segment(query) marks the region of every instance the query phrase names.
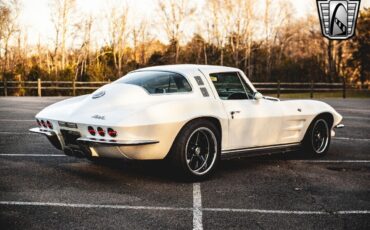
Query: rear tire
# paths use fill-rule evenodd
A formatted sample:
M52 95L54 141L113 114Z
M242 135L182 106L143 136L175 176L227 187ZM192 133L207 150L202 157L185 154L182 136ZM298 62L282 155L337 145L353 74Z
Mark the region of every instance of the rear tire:
M185 125L176 138L170 152L169 158L171 165L180 175L185 177L185 179L200 180L208 178L215 170L219 162L221 149L220 139L220 132L212 122L199 119Z
M326 119L322 117L316 117L310 125L307 132L303 142L304 149L307 155L311 157L321 157L326 155L329 149L330 144L331 140L331 128L330 124L327 119Z

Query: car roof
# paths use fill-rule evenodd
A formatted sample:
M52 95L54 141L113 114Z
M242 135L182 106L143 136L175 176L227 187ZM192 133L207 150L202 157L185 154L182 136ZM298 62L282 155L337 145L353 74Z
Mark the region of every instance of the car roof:
M187 64L179 64L175 65L166 65L149 67L143 68L133 71L133 72L140 71L154 70L161 71L170 71L179 73L187 75L189 73L195 72L193 71L195 70L200 70L203 72L225 72L229 71L231 72L240 71L239 69L231 67L220 66L214 65L207 65Z

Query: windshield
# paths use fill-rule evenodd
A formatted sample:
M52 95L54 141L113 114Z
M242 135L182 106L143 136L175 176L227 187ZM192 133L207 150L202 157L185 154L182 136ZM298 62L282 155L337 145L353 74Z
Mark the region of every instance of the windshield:
M142 87L151 94L163 94L172 93L191 92L192 90L190 85L184 76L176 73L161 71L140 71L136 72L130 73L115 82L136 85Z

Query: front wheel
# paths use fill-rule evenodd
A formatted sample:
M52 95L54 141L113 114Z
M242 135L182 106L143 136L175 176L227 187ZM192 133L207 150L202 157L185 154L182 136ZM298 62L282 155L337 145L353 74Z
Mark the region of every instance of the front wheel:
M186 125L180 132L175 141L170 153L173 165L175 169L187 178L196 179L203 179L209 176L214 170L220 158L220 135L216 126L212 123L206 120L197 120Z
M306 151L309 156L318 157L324 156L327 152L328 151L331 139L330 130L329 124L327 120L319 117L314 120L310 126L308 131L305 137L304 144L305 151Z

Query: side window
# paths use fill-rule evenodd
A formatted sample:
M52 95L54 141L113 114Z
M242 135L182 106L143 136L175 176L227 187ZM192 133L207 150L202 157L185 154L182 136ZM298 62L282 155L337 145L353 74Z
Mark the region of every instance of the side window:
M215 87L220 98L224 100L234 100L253 99L253 92L244 81L240 75L236 72L226 72L222 73L214 73L210 74L211 81L212 81Z

